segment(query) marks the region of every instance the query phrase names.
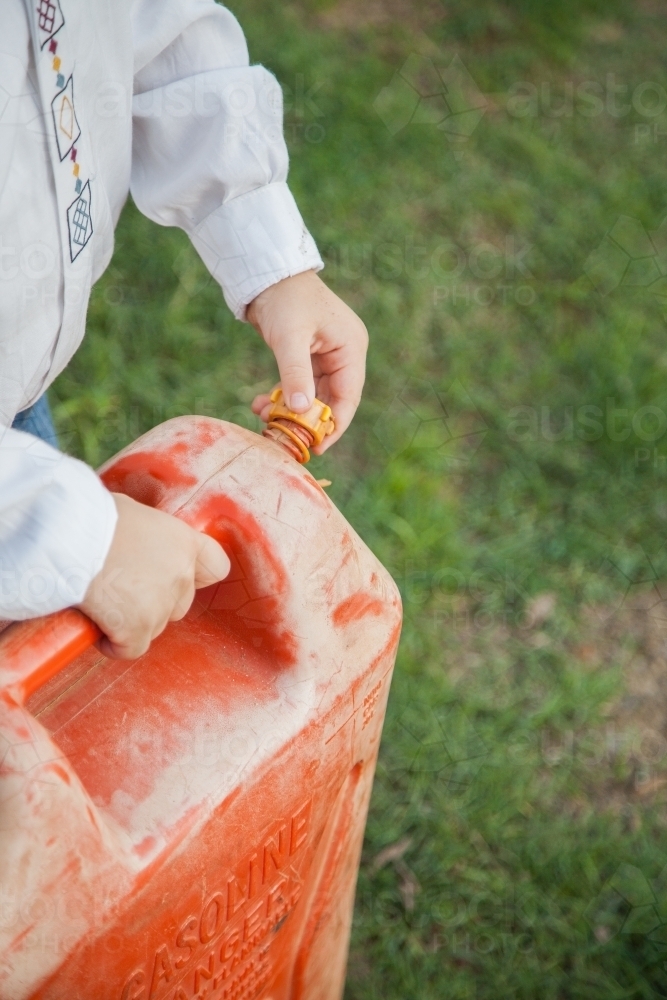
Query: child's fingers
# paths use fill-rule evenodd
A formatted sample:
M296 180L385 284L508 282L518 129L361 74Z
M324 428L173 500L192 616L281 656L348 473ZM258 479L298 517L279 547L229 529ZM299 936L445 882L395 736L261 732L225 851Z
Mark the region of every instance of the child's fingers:
M91 584L79 607L106 633L97 646L105 655L115 658L137 658L147 650L151 641L164 630L168 621L181 619L192 603L196 588L209 585L226 577L230 568L229 558L219 543L169 514L143 505L122 494L114 494L118 518L111 546L103 567Z
M360 403L365 377L365 350L358 352L351 352L343 365L328 376L327 385L326 400L333 413L335 422L335 432L330 436L325 438L320 446L313 449L315 454L322 455L334 444L338 441L348 428Z
M257 415L266 422L268 419L268 414L271 407L271 402L269 394L258 394L253 400L251 406L252 412Z
M279 371L283 394L288 407L296 413L302 413L309 409L315 397L315 389L310 347L311 341L310 334L304 336L287 329L282 336L273 336L271 341Z
M282 378L283 394L287 402L290 390L286 387L285 372L292 358L297 358L302 370L308 367L311 391L309 406L315 394L332 408L335 422L334 434L326 438L321 445L313 449L314 453L320 455L340 439L349 426L359 405L365 379L365 365L368 337L364 324L347 309L339 323L334 324L334 329L320 329L311 338L295 337L285 345L274 347ZM268 422L271 405L270 395L260 394L253 400L252 409L264 422ZM296 412L304 412L307 407L287 403L288 407ZM306 346L308 342L316 345L312 356Z
M230 560L220 544L205 534L201 534L195 565L194 580L194 587L198 589L207 586L226 578L230 570Z
M148 649L153 636L153 630L146 625L143 629L134 628L129 634L122 633L117 636L111 636L103 635L94 645L107 657L113 659L136 659L143 655Z
M332 396L329 404L331 407L335 420L335 428L334 433L323 440L322 444L312 449L314 454L321 455L325 453L332 445L336 443L345 432L349 426L359 405L359 397L338 397Z
M326 438L321 445L312 449L314 454L321 455L333 444L337 442L350 425L359 404L365 379L365 355L357 356L346 366L330 375L321 375L318 379L317 396L331 407L335 422L334 434ZM252 411L264 421L268 423L271 404L270 396L263 394L256 396L252 403Z

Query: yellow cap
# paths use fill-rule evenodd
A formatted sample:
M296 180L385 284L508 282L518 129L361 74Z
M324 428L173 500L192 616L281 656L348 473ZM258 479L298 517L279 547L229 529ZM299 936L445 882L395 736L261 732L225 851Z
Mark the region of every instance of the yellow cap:
M284 421L288 421L305 430L312 439L311 445L319 445L325 437L330 435L336 430L331 408L326 404L315 398L309 410L299 415L286 407L282 390L279 386L272 392L270 397L272 404L266 429L286 435L297 449L300 454L299 460L303 465L310 460L310 453L308 448L299 435L286 426ZM274 433L269 436L274 437Z

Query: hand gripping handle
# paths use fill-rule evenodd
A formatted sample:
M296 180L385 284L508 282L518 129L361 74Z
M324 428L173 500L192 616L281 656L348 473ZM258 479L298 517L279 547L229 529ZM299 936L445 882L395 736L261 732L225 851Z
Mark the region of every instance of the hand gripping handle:
M28 698L87 649L103 635L103 631L82 612L75 608L69 608L64 610L24 622L13 623L0 636L0 698L5 691L13 701L24 705ZM200 525L184 510L174 513L195 529L216 537L215 517L211 525Z
M43 685L68 665L101 637L102 631L81 611L71 608L39 618L10 625L0 636L0 697L7 696L15 703L22 704ZM286 437L284 432L291 429L308 435L308 444L318 443L335 429L330 408L316 399L306 415L293 414L284 407L281 391L277 389L272 396L273 407L271 417L274 427L269 424L270 436L276 435L299 462L306 460L294 446L292 434ZM210 510L205 523L200 523L199 518L186 508L176 510L172 512L194 528L204 532L224 544L228 540L220 537L220 514ZM160 433L159 427L130 446L130 451L140 447L142 442ZM160 499L153 503L138 493L135 498L158 508L164 506ZM216 428L213 437L221 438L222 422L212 421ZM116 485L117 490L133 495L134 489ZM104 468L111 471L120 456L116 456ZM188 418L196 429L202 418ZM310 456L304 444L299 438L298 445ZM192 448L202 450L194 441ZM172 422L162 425L166 429ZM151 455L146 460L150 465Z
M13 623L0 634L0 698L5 692L15 703L24 704L30 696L79 656L103 635L103 631L82 612L75 608L70 608L31 620ZM217 533L215 524L201 525L185 510L173 512L192 527L215 537Z

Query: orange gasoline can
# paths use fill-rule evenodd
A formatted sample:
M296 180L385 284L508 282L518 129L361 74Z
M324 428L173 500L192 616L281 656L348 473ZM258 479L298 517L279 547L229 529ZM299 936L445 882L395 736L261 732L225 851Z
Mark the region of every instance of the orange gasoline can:
M0 1000L335 1000L342 994L356 874L401 618L399 595L393 581L310 475L280 444L228 423L203 417L182 417L159 426L120 453L100 473L108 487L174 514L219 540L233 561L228 579L199 592L187 617L169 625L144 656L134 661L108 661L91 644L99 633L80 613L72 610L7 628L0 640Z

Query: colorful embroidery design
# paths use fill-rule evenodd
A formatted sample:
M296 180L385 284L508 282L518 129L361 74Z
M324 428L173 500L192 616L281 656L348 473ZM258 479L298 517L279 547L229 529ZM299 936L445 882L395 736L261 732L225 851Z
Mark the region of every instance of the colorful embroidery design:
M64 17L61 9L59 0L39 0L37 7L37 20L40 38L40 47L43 49L46 44L64 25Z
M81 134L74 107L73 78L71 74L64 87L55 96L51 105L54 125L60 160L64 160L72 151ZM57 57L53 61L61 61Z
M74 96L74 82L72 73L66 78L65 73L61 72L62 58L57 54L59 42L54 36L64 26L65 22L59 0L38 0L35 7L42 51L48 41L48 52L43 54L45 59L51 57L51 67L56 75L55 84L57 91L51 102L52 117L59 158L63 169L71 164L71 174L76 197L67 209L70 259L74 261L89 241L93 233L91 210L91 188L89 179L84 184L80 176L81 166L78 160L79 151L76 145L82 135L76 114Z
M86 182L81 191L80 195L72 202L67 211L67 216L69 236L70 256L73 262L89 241L93 232L91 213L91 196L90 183Z

